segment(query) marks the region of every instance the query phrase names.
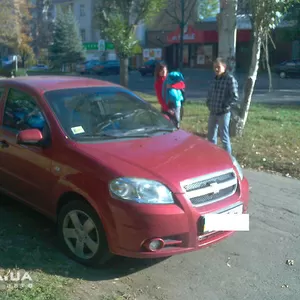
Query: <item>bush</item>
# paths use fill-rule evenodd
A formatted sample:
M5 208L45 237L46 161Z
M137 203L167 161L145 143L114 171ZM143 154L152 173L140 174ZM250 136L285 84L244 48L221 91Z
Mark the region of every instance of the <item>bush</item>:
M10 68L0 68L0 77L7 77L7 78L12 76L12 69Z
M17 77L23 76L27 76L27 74L26 69L21 69L23 68L18 69L17 71L11 68L0 68L0 77L2 77L11 78L12 76Z
M17 70L18 71L13 70L13 74L15 77L26 76L27 76L27 72L26 69L23 69L21 68Z

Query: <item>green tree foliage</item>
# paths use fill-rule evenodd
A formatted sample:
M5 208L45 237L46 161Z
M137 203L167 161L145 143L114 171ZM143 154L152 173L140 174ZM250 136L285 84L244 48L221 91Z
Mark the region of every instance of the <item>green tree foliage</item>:
M30 6L27 0L18 0L14 1L10 0L1 0L0 3L0 45L15 48L17 47L21 40L21 35L28 27L28 23L31 18L29 11Z
M57 17L55 21L54 28L53 44L50 48L50 59L54 67L68 66L71 67L75 63L83 61L85 58L85 53L83 49L82 42L79 30L78 24L71 10L70 10L65 13L58 9Z
M121 72L121 84L124 86L128 86L128 58L133 55L135 45L138 43L135 36L136 27L141 21L145 22L150 18L160 11L165 4L165 0L95 0L95 12L94 19L96 27L100 29L101 35L104 39L108 40L114 44L117 53L120 59Z
M290 41L299 40L300 38L300 5L298 1L293 1L296 2L292 4L291 7L287 13L284 18L284 21L289 24L289 26L284 28L280 28L278 31L278 38L282 40L290 42Z
M200 20L202 20L209 17L213 17L217 15L219 11L219 0L199 0L199 16Z

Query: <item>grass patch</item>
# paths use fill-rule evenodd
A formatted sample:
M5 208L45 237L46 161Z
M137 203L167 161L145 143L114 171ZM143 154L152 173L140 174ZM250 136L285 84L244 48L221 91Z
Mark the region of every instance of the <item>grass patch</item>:
M291 176L300 179L300 141L299 137L300 127L300 106L252 104L250 110L243 137L239 138L232 138L233 153L241 164L246 168L276 172L287 176ZM185 106L185 113L182 128L206 138L207 130L208 110L203 103L188 102ZM156 98L150 95L141 93L136 93L155 106L159 108Z
M122 282L122 278L160 262L162 260L138 260L127 258L117 258L109 265L100 269L87 268L66 257L61 251L58 245L54 224L38 213L26 206L0 194L0 275L2 280L6 276L10 277L11 272L16 279L18 270L22 278L26 271L32 280L19 281L15 282L8 280L4 281L0 280L0 300L87 300L91 299L108 300L134 300L136 291L128 290L127 284ZM120 278L119 282L114 280Z
M55 238L53 225L42 216L28 208L7 198L0 196L0 213L1 217L0 238L0 276L6 281L0 281L0 300L63 300L70 299L65 296L67 290L71 288L73 283L67 275L72 272L75 265L72 261L67 260L55 247ZM21 279L26 271L32 280L17 281L5 280L4 277L10 278L10 273L16 278L18 271Z

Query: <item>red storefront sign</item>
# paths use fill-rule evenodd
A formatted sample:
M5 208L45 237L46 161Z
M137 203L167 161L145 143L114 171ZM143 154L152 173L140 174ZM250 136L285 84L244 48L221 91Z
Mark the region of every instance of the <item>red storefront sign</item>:
M196 43L218 43L218 33L219 32L210 30L211 31L206 31L194 29L194 28L190 25L186 27L184 31L184 35L183 39L185 44ZM247 42L251 40L251 30L238 30L237 33L237 41L240 42ZM167 35L167 40L169 44L175 44L180 42L180 29L179 27L174 31L172 32Z

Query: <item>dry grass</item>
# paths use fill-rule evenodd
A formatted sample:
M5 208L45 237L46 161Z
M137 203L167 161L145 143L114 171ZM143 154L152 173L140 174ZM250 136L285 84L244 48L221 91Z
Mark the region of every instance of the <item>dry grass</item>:
M300 179L300 106L280 105L270 105L252 104L243 136L242 138L232 138L233 153L237 158L243 167L252 169L270 171L293 177ZM206 137L207 131L208 110L203 103L194 103L186 103L185 108L185 113L182 127L186 130L190 131L203 137ZM150 102L157 107L157 101L155 97L145 94L138 93L145 99Z

